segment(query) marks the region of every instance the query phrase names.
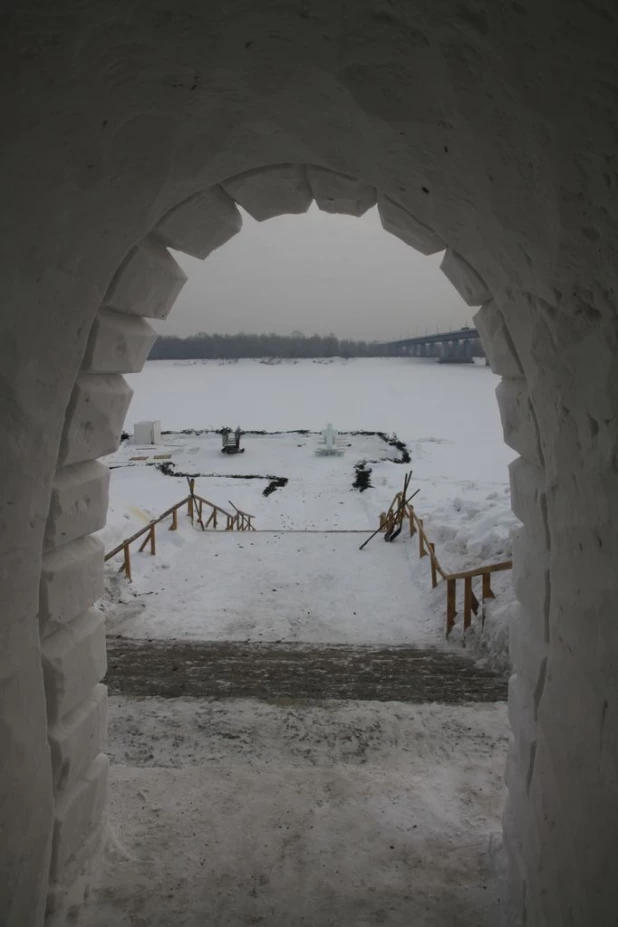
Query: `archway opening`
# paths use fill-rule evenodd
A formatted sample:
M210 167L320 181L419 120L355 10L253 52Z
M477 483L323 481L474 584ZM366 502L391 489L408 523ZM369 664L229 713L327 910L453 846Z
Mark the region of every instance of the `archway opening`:
M139 394L132 400L131 421L162 419L163 446L141 448L130 442L108 461L128 478L117 508L118 524L104 535L108 550L183 495L185 475L204 480L201 492L224 503L228 497L254 515L260 528L361 529L376 523L400 487L401 468L394 467L388 479L374 466L374 487L356 513L349 513L350 493L334 497L318 483L292 514L284 504L303 480L320 472L311 466L311 450L304 470L289 457L277 458L271 434L265 459L255 454L255 432L288 432L289 450L313 445L330 418L347 433L373 432L377 446L353 448L351 437L337 488L340 494L355 485L354 465L372 457L405 459L377 436L402 438L406 462L412 456L420 511L427 516L439 506L443 519L432 524L452 568L471 569L483 563L510 559L509 527L515 523L508 502L507 465L513 454L501 443L493 393L497 380L488 369L475 376L464 366L438 365L431 341L413 362L403 353L400 364L376 359L398 355L403 325L436 337L439 329L460 328L473 312L438 270L443 254L425 257L397 238L384 235L376 210L366 212L362 221L348 216L333 217L316 209L303 216L283 216L260 224L246 214L244 231L202 263L176 252L178 262L199 281L185 285L175 310L185 314L162 325L186 333L200 332L211 311L222 320L229 311L231 331L257 324L289 332L307 321L326 335L333 325L339 334L370 335L374 343L356 345L362 356L333 366L339 347L304 337L282 349L261 340L249 348L237 339L233 347L206 339L157 343L156 357L169 359L127 379ZM217 430L238 420L253 437L253 451L222 467ZM148 495L139 501L134 480L139 469L148 472L154 487L162 472L171 479L157 509ZM262 498L262 489L283 474L291 489L274 497ZM209 456L186 453L199 432L214 450ZM506 626L497 634L506 665ZM238 360L238 351L248 361L231 367L222 362ZM117 486L122 473L115 468L112 483ZM210 367L198 362L209 355L214 363ZM384 300L400 301L390 312ZM257 477L252 483L237 479L243 475ZM247 234L246 249L237 246ZM172 387L165 375L178 378ZM290 306L296 297L301 307Z
M418 510L429 515L435 504L431 489L441 482L438 495L451 495L447 506L452 513L457 512L458 527L434 521L433 528L442 531L447 544L452 540L455 553L450 559L457 558L461 568L473 566L469 558L456 556L465 532L461 531L465 521L478 515L478 498L495 497L487 504L494 516L504 517L507 488L504 479L498 493L492 480L489 486L486 475L477 482L466 480L466 474L483 465L483 453L468 462L470 470L467 471L464 459L466 441L476 444L474 423L482 426L485 412L470 398L462 400L462 385L465 381L460 379L458 388L454 379L455 368L425 363L421 359L389 359L383 369L363 369L362 362L347 362L343 368L349 371L354 365L359 371L360 380L378 380L381 374L399 379L393 391L393 383L380 391L375 385L372 392L377 393L370 419L353 418L354 401L340 407L337 423L342 428L341 437L345 439L348 449L344 468L351 470L361 449L367 457L372 454L379 458L372 461L377 492L366 494L375 497L368 504L364 495L355 519L349 520L352 508L347 501L350 496L357 502L361 495L350 493L353 473L348 475L345 496L335 474L335 492L331 492L328 504L321 511L317 503L321 495L328 495L328 486L321 486L322 491L304 492L304 487L299 487L298 473L290 471L288 462L282 465L284 478L291 478L296 485L289 490L281 491L280 496L284 504L274 516L265 510L255 510L255 483L229 482L243 474L212 472L212 466L204 467L204 460L219 459L218 436L215 438L217 445L214 455L210 446L212 435L206 437L206 446L201 450L197 445L204 440L204 435L194 434L185 437L177 434L181 426L197 432L210 430L201 426L211 424L210 419L187 419L186 417L196 413L187 410L186 397L178 391L173 402L183 417L175 428L165 428L176 433L165 436L160 446L158 444L150 450L128 441L120 454L112 458L112 499L114 499L114 481L127 469L132 478L142 471L173 485L179 497L181 490L178 484L184 483L184 474L176 477L182 468L196 476L200 489L209 499L218 499L225 488L240 508L254 513L259 533L269 529L280 546L271 552L271 560L268 560L267 544L260 547L257 538L252 535L225 538L234 547L232 554L216 540L217 549L207 551L202 544L200 554L202 567L197 571L190 565L179 579L180 587L174 581L173 574L178 567L173 558L165 557L167 541L173 539L172 548L185 566L190 559L189 550L183 547L179 553L177 547L184 537L182 530L174 535L164 534L157 543L157 558L161 557L163 571L151 588L140 587L140 563L138 554L133 555L132 570L137 581L131 588L122 582L123 589L111 604L108 599L108 623L114 639L110 655L113 673L108 678L112 687L112 701L115 709L112 715L112 731L114 732L112 751L121 764L131 767L136 756L141 756L143 761L136 764L148 782L144 787L152 796L158 795L162 778L165 779L164 791L171 795L184 776L202 775L212 779L209 789L221 774L221 769L203 765L205 752L211 751L216 740L220 745L224 735L220 730L204 740L201 748L195 746L195 724L204 723L203 710L214 711L208 699L215 698L215 704L219 701L209 690L202 692L201 714L191 711L190 733L184 729L178 711L188 713L187 698L195 698L196 692L185 689L185 698L178 699L177 682L181 663L175 645L170 643L170 637L182 643L192 655L188 658L193 665L215 660L214 673L225 674L225 666L231 656L224 649L242 641L242 647L236 647L236 655L232 655L236 668L239 666L237 653L246 648L247 641L260 641L262 652L251 650L244 660L264 663L266 674L273 674L273 667L268 661L268 642L277 644L276 660L281 658L281 644L297 643L318 645L319 659L325 661L324 666L317 669L328 674L335 673L337 660L341 661L341 652L328 646L328 655L319 648L319 645L351 645L360 654L363 647L375 648L376 645L387 645L381 657L386 658L389 648L419 642L418 629L411 636L404 627L406 623L413 625L420 608L426 608L426 603L415 601L408 577L397 571L391 576L381 559L377 567L375 563L360 565L358 542L366 537L367 531L377 524L380 510L387 508L391 497L400 488L402 470L406 470L405 460L402 466L390 462L400 460L402 451L411 454L413 467L419 467L425 475L417 477L425 483L425 499ZM367 719L366 712L374 710L388 718L388 709L382 705L371 705L371 693L380 686L378 668L373 686L365 675L360 686L349 685L350 697L355 695L362 702L357 704L353 697L348 707L358 713L355 732L352 734L335 710L335 720L330 728L320 720L320 706L314 705L317 691L306 687L306 679L315 672L316 656L309 665L298 665L299 682L302 686L298 693L292 688L288 694L289 699L302 703L304 700L308 705L304 709L299 705L291 711L281 704L281 686L289 686L289 679L278 679L276 672L263 690L267 705L266 717L264 709L249 709L233 697L247 694L255 695L260 689L248 688L247 678L235 678L235 671L224 684L233 687L220 705L232 706L227 709L219 709L220 717L214 727L227 726L230 736L236 738L238 726L265 727L292 724L299 731L299 736L314 726L323 727L322 735L325 742L332 738L343 740L352 735L355 744L367 738L368 730L375 725L383 729L384 718ZM260 788L245 802L239 802L234 813L240 829L247 816L253 817L256 840L259 841L274 830L282 816L287 816L287 823L295 844L300 840L302 855L309 857L302 868L311 880L319 869L320 858L335 860L339 853L340 834L338 827L345 829L358 827L357 819L349 816L349 802L358 805L361 818L374 813L369 811L377 794L371 786L371 775L367 786L369 791L364 800L353 792L345 795L345 799L337 810L333 810L334 827L320 828L316 822L318 842L322 841L329 849L318 854L311 840L306 843L301 836L302 827L295 809L288 798L282 798L280 805L275 804L266 816L260 818L254 806L268 799ZM455 764L455 777L462 775L473 792L476 787L493 793L493 813L484 818L477 839L483 857L489 841L496 836L501 798L499 785L506 741L505 710L484 704L485 696L477 711L483 719L475 723L474 737L490 736L499 742L494 754L483 752L478 756L477 741L470 751L476 755L472 763L476 772L471 777L462 772L471 760L465 748ZM404 813L405 797L403 792L395 800L401 803L402 820L406 820L405 831L424 842L437 841L438 844L451 841L453 833L461 826L461 808L455 795L447 784L448 777L438 785L433 797L414 806L412 813L408 807ZM437 717L438 710L417 707L417 702L445 699L448 703L452 695L446 694L446 689L441 694L417 692L411 699L396 683L386 701L398 698L410 703L404 724L406 728L402 740L396 737L394 742L394 756L390 755L395 764L401 762L401 756L396 753L403 746L402 740L408 741L405 749L409 749L410 725L419 723L430 724L433 755L428 759L427 765L414 771L409 770L414 776L433 778L430 772L443 748L444 736L438 729L443 728L451 711L455 712L453 723L459 732L470 727L471 708L444 707L444 718ZM425 386L419 381L418 386L410 388L410 371L416 369L419 376L423 369L433 373L435 378L447 376L450 390L460 394L458 406L456 401L450 403L456 406L455 417L451 417L437 434L421 427L420 410L427 405L427 397L424 402L395 404L392 394L405 395L406 392L429 395L435 393L435 386ZM492 882L492 892L479 892L474 904L479 908L464 910L460 898L458 902L446 888L450 880L448 872L441 877L437 874L431 892L442 883L443 897L438 902L436 917L468 919L479 916L490 924L497 903L499 890L495 887L496 872L488 869L487 880ZM121 842L129 844L130 854L135 825L142 835L144 826L156 844L158 827L171 834L183 818L184 808L173 815L174 823L158 821L154 826L150 813L140 820L127 803L127 779L112 779L120 794L114 796L112 812L120 828L128 815L132 822L130 829L119 834ZM319 439L321 416L324 414L324 399L318 401L313 408L306 403L302 413L310 419L273 421L271 431L288 426L290 431L303 432L300 450L298 435L293 438L293 451L297 456L308 456L309 470L316 472L318 464L312 445ZM327 780L334 774L341 776L342 790L346 792L344 784L347 773L353 780L355 772L350 770L350 757L346 754L341 767L333 761L332 751L319 747L320 735L305 757L305 767L316 763L327 770L324 774ZM258 448L260 437L250 433L262 430L264 422L254 380L248 380L242 392L245 396L252 396L247 411L253 417L244 440L252 460L259 460L261 450ZM296 895L293 881L273 879L273 888L261 888L264 898L256 903L248 892L249 898L241 903L248 906L246 911L262 904L273 904L276 910L285 918L286 904ZM133 665L147 666L152 656L153 643L159 661L156 671L151 665L148 697L145 702L141 698L147 691L136 691L134 678L128 683L128 691L122 687L127 686L126 667L128 661ZM308 816L318 822L322 788L329 788L313 775L305 782L305 788L316 791L316 802L310 799L308 807L302 799L300 802L301 819ZM420 635L423 646L429 648L430 659L435 659L432 645L442 637L444 621L435 613L441 609L439 605L426 615L426 624L434 623L434 633ZM108 917L110 915L109 891L113 892L113 884L100 886L95 896L98 902L91 902L90 913L84 912L86 917ZM446 450L444 444L450 439L445 436L451 434L457 419L465 418L466 407L475 406L476 417L470 416L468 423L456 437L449 453L446 453L438 460L428 460L432 450ZM294 769L299 760L293 744L268 743L266 765L285 763L285 751L291 752ZM441 828L433 829L429 821L431 805L442 800L451 809L447 815L447 825L442 833ZM312 508L312 515L299 513L293 522L285 521L286 499L294 492L300 502ZM175 731L173 749L165 737L139 736L138 729L149 729L156 716L165 729ZM341 574L340 580L348 583L346 595L338 591L336 582L327 586L330 576L325 574L320 557L327 541L326 560L330 561L330 571ZM213 861L219 859L220 844L218 838L212 838L218 848L216 852L204 851L200 866L206 866L214 880L228 877L213 870ZM488 400L492 392L490 382L492 375L485 367L472 370L456 368L465 375L475 373L477 383L482 383ZM381 747L369 750L369 754L362 762L368 761L372 768L375 766L379 776L387 775L388 759L378 757ZM140 495L140 483L132 479L130 495L125 494L125 501L130 497L131 511L144 511L144 497ZM239 881L254 878L260 885L268 885L262 870L264 867L255 868L255 860L246 872L242 866L239 869ZM132 874L130 880L136 885L136 897L141 905L151 893L144 884L144 874ZM165 881L175 877L164 852L158 853L159 879ZM407 413L415 418L415 428L422 429L402 442L401 428ZM210 620L200 626L191 628L190 608L186 608L191 600L199 611ZM357 530L361 536L345 539L345 546L340 548L338 541L329 536L329 531L348 535L345 529ZM283 632L275 620L265 621L266 614L286 610L286 631ZM160 368L153 367L152 374L166 392L174 389ZM170 467L172 480L168 480L151 469L156 460L169 453L168 459L159 465L169 472ZM410 907L399 890L390 896L392 905L403 911ZM259 775L266 783L266 791L275 785L286 791L278 776L271 782L264 768L258 769ZM375 865L382 872L391 869L386 859L381 859L381 851L374 842ZM393 430L399 428L399 445L395 450L378 435L381 433L390 439ZM343 892L343 899L327 891L329 906L346 904L347 889ZM323 365L310 364L315 375L313 389L326 372ZM445 473L444 464L449 458L457 457L457 472ZM201 649L199 656L190 643L206 641L209 646L209 657ZM423 423L428 427L432 418L439 414L440 403L431 407ZM269 378L282 373L281 364L274 371L270 363L261 369ZM414 840L408 846L405 839L400 849L405 854L420 851ZM281 587L292 587L290 600L280 605ZM301 599L311 606L303 625L299 607ZM221 825L212 806L209 811L215 832L220 832ZM358 835L364 849L359 852L362 857L373 832L370 827L364 838ZM388 794L394 788L398 792L394 782L387 786L379 802L389 804ZM240 603L234 600L235 587L243 587L246 594ZM227 850L240 860L240 847L232 841ZM309 541L300 539L307 527L318 534ZM118 311L107 306L102 311L107 322ZM249 549L257 545L258 549L254 558L260 565L256 573ZM293 564L289 559L288 545L292 542L297 557ZM283 569L278 573L273 570L273 558L283 561ZM312 889L313 904L322 904L326 902ZM486 550L480 556L490 562L496 551ZM209 383L213 396L218 394L217 385L209 375ZM371 908L372 902L359 896L358 905ZM260 575L265 573L269 589L260 587ZM247 745L245 756L256 753L256 744ZM379 910L390 891L378 889L381 897ZM182 765L176 781L169 768ZM355 883L356 877L348 870L345 879L349 880L348 886ZM142 418L152 406L143 406L136 416ZM196 803L205 808L209 803L195 794ZM97 348L93 341L87 356L96 356ZM193 759L188 762L185 754L189 741ZM410 666L400 667L399 684L402 675L410 672ZM309 900L296 897L294 905L309 904ZM132 534L134 525L125 525L124 536ZM173 665L167 668L165 653L168 649ZM296 773L300 783L304 775L301 763ZM409 555L406 553L402 561L405 570L409 567ZM112 879L119 879L120 870L112 867ZM199 386L188 389L194 395L202 395ZM326 597L317 594L321 586L327 585ZM167 615L167 631L160 622L161 615ZM238 370L227 368L224 372L238 377ZM170 855L178 866L179 856L173 849ZM331 406L337 407L337 395L331 394ZM118 897L125 896L126 890L117 885ZM271 851L277 853L277 842L266 851L267 857ZM144 642L145 635L149 645L147 648L138 645L138 639ZM337 507L346 499L343 517ZM463 855L470 854L468 845L460 847ZM374 436L365 434L359 438L354 432L374 432ZM286 539L286 527L297 533ZM308 560L316 564L314 572L306 566ZM175 674L171 690L168 669ZM384 845L383 852L393 852L390 843ZM189 577L197 581L187 592ZM253 623L247 621L252 612L258 614ZM194 363L188 371L202 373ZM239 411L238 405L229 408L231 415ZM480 684L485 687L490 677L482 677ZM474 785L474 775L478 776L483 785ZM416 561L416 538L408 546L413 547ZM296 866L294 854L289 854L293 869ZM122 286L118 281L112 285L112 292ZM305 381L302 388L311 392L312 387ZM209 562L216 571L207 576ZM425 585L429 591L429 572L426 572ZM158 502L159 510L167 508L167 503ZM221 643L211 653L213 640ZM245 500L242 493L250 490L252 494ZM217 599L217 588L222 590L222 600ZM204 396L201 402L202 408L209 406ZM460 484L454 496L453 481ZM177 701L170 701L167 697L173 692ZM473 686L468 690L468 700L472 699ZM200 463L206 472L196 473ZM363 576L370 579L366 587L363 585ZM155 404L161 401L161 392L154 400ZM258 598L273 593L267 601ZM388 415L386 422L375 417ZM271 446L274 435L266 436ZM415 814L422 823L411 821ZM299 415L298 409L290 411L293 416ZM253 792L247 779L248 795ZM221 765L227 774L227 766L224 760ZM202 537L197 533L197 543L202 543ZM275 410L275 416L281 415L281 408ZM327 692L320 693L321 698L328 698ZM100 336L97 330L94 331L94 340ZM384 545L380 545L380 555L385 551ZM292 392L284 386L280 392ZM268 545L272 545L272 537L267 537ZM203 828L204 822L199 823L198 832ZM242 762L242 755L235 757L238 762ZM156 806L161 799L153 797ZM309 595L302 587L309 586ZM380 455L380 447L387 452ZM245 611L240 622L239 613ZM331 625L330 633L324 625ZM126 504L122 514L126 517ZM206 480L208 492L203 487ZM186 869L186 859L181 866ZM146 512L155 516L156 511ZM447 535L450 527L452 538ZM242 458L243 466L248 458ZM146 568L150 572L150 560ZM290 607L296 607L290 615ZM336 701L342 696L335 694ZM333 714L332 708L325 713ZM491 425L498 426L494 419ZM450 483L449 491L444 486ZM320 528L327 532L321 535ZM394 618L398 627L393 627ZM393 722L386 720L386 726ZM474 506L473 498L478 497ZM156 602L157 608L150 607ZM289 661L290 653L285 652ZM161 694L166 693L162 702ZM222 500L227 505L226 496ZM269 496L269 506L273 505ZM264 864L272 868L272 863ZM353 445L360 441L359 447ZM129 773L131 779L135 773Z
M58 574L65 570L70 547L70 569L83 569L86 561L85 578L71 607L76 608L92 594L97 582L96 552L90 539L68 538L62 529L67 491L70 498L95 483L94 505L81 513L86 521L99 517L104 476L91 459L116 443L130 393L119 371L141 366L153 335L143 317L165 318L185 278L167 247L173 245L191 253L209 252L239 230L238 209L229 191L233 191L240 205L252 208L259 220L284 211L300 212L307 208L307 189L314 196L308 178L314 177L314 184L325 184L332 194L326 198L330 212L338 195L345 205L344 212L358 210L358 198L368 198L367 188L347 176L304 166L285 164L250 172L193 196L166 214L146 239L131 250L113 278L95 320L69 407L59 458L59 468L48 531L52 547L56 537L67 544L48 556L43 575L42 612L45 660L52 664L55 647L66 648L64 628L56 631L49 591ZM491 328L499 365L508 365L520 372L519 361L485 283L459 254L448 249L442 260L443 269L470 306L483 302L479 325ZM436 253L445 247L441 239L392 199L377 195L383 226L423 252ZM92 642L101 634L101 624L91 612L76 618L78 640L82 635L97 652L99 645ZM100 753L88 768L93 790L103 796L107 765ZM56 730L62 727L61 711L69 707L62 694L51 702L51 717L57 721L49 732L53 743L59 740ZM62 898L63 884L59 863L63 858L57 850L52 867L56 898ZM89 698L88 716L101 705L100 686L96 686ZM516 382L513 395L507 395L506 408L520 400L522 385ZM94 658L85 682L101 673L100 664ZM64 851L67 864L72 858L69 844ZM92 745L96 753L99 741L96 737ZM77 530L73 519L70 530ZM83 530L84 520L76 525ZM62 755L63 744L56 749Z

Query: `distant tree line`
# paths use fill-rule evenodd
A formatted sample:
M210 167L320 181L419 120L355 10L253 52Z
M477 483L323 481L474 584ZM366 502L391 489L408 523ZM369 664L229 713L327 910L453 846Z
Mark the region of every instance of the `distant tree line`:
M151 349L149 359L187 359L294 358L367 357L389 356L390 350L378 342L368 342L363 340L341 339L332 334L306 336L299 332L295 332L290 335L240 333L235 335L225 334L199 334L182 338L175 336L160 336Z

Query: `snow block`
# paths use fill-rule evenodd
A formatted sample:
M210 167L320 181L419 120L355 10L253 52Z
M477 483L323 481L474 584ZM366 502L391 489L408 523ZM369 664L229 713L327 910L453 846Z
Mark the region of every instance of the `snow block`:
M56 473L52 488L50 510L46 526L45 545L47 549L59 546L103 528L106 521L108 502L110 470L98 461L88 461L60 468Z
M496 393L502 424L505 443L519 453L523 459L542 469L543 461L535 419L526 384L524 380L503 379L496 389Z
M69 790L80 775L105 747L107 730L107 687L102 684L97 684L85 701L72 710L48 730L48 737L51 751L53 782L55 794Z
M448 249L439 267L455 288L467 305L472 306L478 306L491 300L491 295L485 283L477 273L461 256L451 249Z
M549 553L545 546L535 543L535 539L523 527L512 532L513 564L512 576L513 588L517 598L524 608L539 624L539 629L542 629L541 639L545 641L548 637L546 626L548 618L550 586Z
M49 725L54 724L87 698L96 684L102 679L106 671L105 621L101 613L91 608L87 612L61 628L42 642L42 658Z
M127 314L160 319L165 319L187 279L186 275L166 248L158 241L149 237L131 251L117 272L103 301L103 307Z
M42 634L49 633L48 624L65 624L88 609L94 602L103 595L104 587L103 571L104 555L104 546L100 539L92 536L88 536L73 541L44 555L42 563L39 603L39 621ZM58 630L52 626L51 631Z
M533 692L527 681L517 674L513 674L509 680L508 693L508 709L511 728L513 736L509 752L509 763L519 767L524 782L532 760L532 756L537 737L536 711Z
M444 250L447 246L438 235L399 205L385 196L378 194L377 202L380 219L384 229L421 253L428 255Z
M375 188L364 185L355 179L320 167L309 165L307 169L307 176L312 195L319 209L332 214L345 214L359 217L376 204L376 192Z
M488 362L493 372L503 377L522 378L524 374L519 359L502 314L492 299L484 304L474 317L474 322L479 332Z
M250 171L231 178L222 184L225 191L258 222L284 214L301 214L307 211L312 201L312 194L308 183L304 166L288 164Z
M509 798L515 808L519 809L519 815L521 815L528 803L529 787L534 761L534 755L536 751L537 739L535 738L530 742L520 744L512 737L505 765L504 778L509 790ZM506 832L503 833L506 839Z
M529 880L530 874L528 853L524 851L524 834L527 830L529 822L534 819L526 793L522 789L522 795L514 796L510 784L503 816L503 843L507 864L508 884L505 880L504 907L499 922L510 927L524 927L528 916L531 890Z
M549 531L547 521L547 496L545 488L545 470L528 463L520 457L513 460L509 466L509 472L511 492L511 506L514 513L525 526L529 535L533 535L537 543L543 543L545 547L549 548Z
M548 654L548 643L546 639L545 621L542 614L533 613L524 608L521 604L517 604L512 612L509 624L509 650L513 671L519 675L534 690L539 683Z
M223 245L242 229L242 216L235 203L221 187L216 186L197 193L167 213L155 228L153 235L168 246L200 259L204 259L215 250Z
M509 718L512 730L517 729L518 734L525 730L530 742L536 735L535 707L531 689L520 675L515 673L510 676L508 687L508 706Z
M109 765L108 757L101 753L93 761L82 776L78 779L73 788L57 801L55 815L50 876L52 880L58 879L66 865L85 839L101 820L106 801Z
M123 425L133 392L124 379L118 375L104 375L81 373L78 378L68 407L59 455L59 467L103 456L116 450L119 444Z
M131 316L111 310L99 310L92 327L82 369L91 373L115 373L138 372L142 369L157 335L153 328L142 318Z
M505 779L509 789L503 814L503 844L508 862L508 874L509 880L505 912L503 923L513 927L523 927L521 912L525 910L527 893L526 876L527 871L524 856L521 833L527 802L524 789L519 782L513 780L514 769L508 757Z
M82 841L62 869L57 880L50 882L47 899L45 927L65 927L75 911L84 903L89 889L94 865L103 842L104 826L98 822Z

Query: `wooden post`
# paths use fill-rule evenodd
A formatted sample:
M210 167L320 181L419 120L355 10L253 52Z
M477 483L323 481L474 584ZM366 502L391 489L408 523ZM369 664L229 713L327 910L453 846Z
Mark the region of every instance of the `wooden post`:
M424 542L423 524L423 520L419 518L419 559L427 555L427 553Z
M414 517L414 512L412 507L410 505L409 510L409 532L410 536L413 536L415 532Z
M124 548L124 571L128 581L132 581L131 567L131 563L129 545L127 544Z
M194 494L195 478L189 478L188 481L189 485L190 493L188 501L188 513L191 520L192 526L194 523L195 511L194 498Z
M215 508L214 507L212 517L213 525L216 530L217 527L217 509Z
M463 624L464 632L471 626L472 604L472 577L465 577L464 582L464 620Z
M177 509L174 509L172 513L172 523L169 530L176 531L178 527L177 516Z
M435 544L430 542L431 554L431 564L432 584L432 588L436 588L438 582L437 577L437 572L435 564Z
M153 524L150 531L150 551L151 555L155 555L156 553L155 526L155 524Z
M448 638L455 624L456 610L456 580L449 578L447 581L447 610L446 633L446 637Z
M496 598L491 588L491 573L482 573L482 596L483 600L490 598Z
M198 519L202 521L202 501L198 499Z
M482 628L484 628L486 613L485 603L487 599L496 598L491 588L491 573L482 573L482 615L481 620Z

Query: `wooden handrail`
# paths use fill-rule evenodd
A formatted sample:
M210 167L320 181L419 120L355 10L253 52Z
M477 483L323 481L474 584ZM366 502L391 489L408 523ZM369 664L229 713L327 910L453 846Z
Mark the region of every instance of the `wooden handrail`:
M253 519L255 516L245 512L237 508L231 501L232 500L228 500L229 504L234 508L237 513L246 517Z
M225 518L226 530L256 530L252 523L253 516L236 509L237 514L233 515L225 509L194 493L193 488L194 481L190 482L191 493L180 501L152 520L128 538L124 539L119 545L104 555L105 562L123 552L124 558L120 571L124 571L129 581L132 579L131 566L130 545L144 536L144 540L140 547L139 552L143 551L149 543L151 556L156 554L156 525L171 515L173 520L169 530L177 530L178 524L178 510L187 504L187 513L193 525L196 514L203 531L212 524L215 530L217 526L217 515L221 513ZM205 525L202 520L202 509L205 504L211 509L211 515Z
M182 501L176 504L154 519L133 535L125 540L119 545L111 551L105 554L104 560L107 561L122 551L125 546L132 543L140 537L150 531L152 527L176 511L184 505L188 503L190 497L185 497Z
M194 498L213 509L227 517L232 517L230 513L226 510L216 504L211 502L200 495L194 494Z
M419 533L419 557L430 556L432 588L438 586L438 574L445 582L447 587L446 620L445 636L448 638L454 626L457 613L456 606L457 580L464 580L464 617L463 624L464 632L471 626L472 614L478 614L479 603L472 588L472 578L482 576L482 624L485 619L485 601L495 597L491 587L490 577L492 573L504 571L512 568L512 560L483 565L469 570L448 573L441 566L435 552L435 545L429 539L425 531L422 519L418 517L412 505L407 505L402 518L409 518L410 536ZM397 492L388 511L380 516L380 527L385 531L392 527L397 513L401 511L402 494ZM461 641L465 647L465 633Z
M243 531L247 530L252 531L256 531L252 523L254 516L240 510L228 499L229 503L235 511L237 513L234 519L237 526L237 530Z
M456 580L470 578L496 572L508 570L512 568L512 560L508 560L481 566L474 569L448 574L448 578Z

